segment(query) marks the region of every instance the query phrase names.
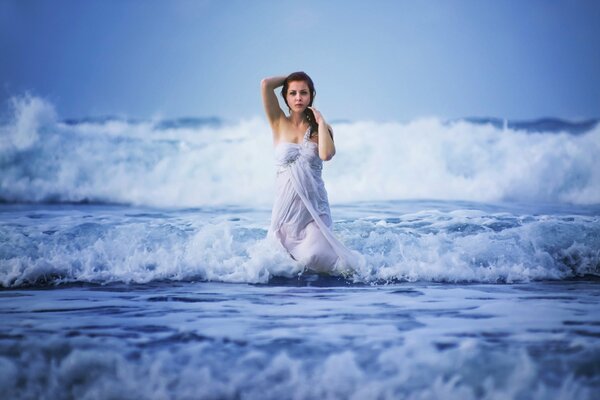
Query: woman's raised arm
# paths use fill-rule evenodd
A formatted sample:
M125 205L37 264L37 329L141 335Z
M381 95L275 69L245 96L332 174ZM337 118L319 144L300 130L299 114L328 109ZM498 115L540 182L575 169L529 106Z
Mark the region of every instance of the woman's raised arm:
M278 87L282 86L287 76L277 76L275 77L270 77L262 79L261 84L261 92L265 111L273 132L278 132L279 128L279 122L285 115L281 109L274 90Z
M318 143L318 149L319 157L324 161L329 161L336 154L335 145L333 141L333 132L331 127L325 120L320 112L313 107L309 107L313 112L316 121L318 125L318 132L319 136Z

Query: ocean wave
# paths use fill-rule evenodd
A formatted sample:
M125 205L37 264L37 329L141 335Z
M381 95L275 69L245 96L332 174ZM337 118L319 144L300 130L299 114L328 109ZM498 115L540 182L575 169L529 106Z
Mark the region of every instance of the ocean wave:
M270 156L272 147L269 127L262 117L228 123L214 117L148 121L114 117L61 120L52 104L38 97L25 96L13 98L0 129L0 201L7 203L108 203L173 207L191 207L223 204L266 205L272 202L274 166ZM600 172L594 159L600 151L600 127L593 120L577 123L555 120L500 124L496 119L467 119L448 121L431 118L402 123L360 122L341 122L335 125L337 156L325 166L324 174L332 203L373 200L422 199L488 201L526 201L583 204L600 204Z
M192 212L137 212L128 207L102 209L97 206L75 206L67 210L14 209L5 213L0 230L0 285L6 287L43 286L77 282L106 284L114 282L145 283L156 281L211 281L266 284L275 279L300 280L310 276L282 248L266 239L267 212L250 219L247 213L196 210ZM343 218L335 223L335 234L349 247L359 252L364 258L364 265L344 278L346 283L375 284L403 281L458 282L524 282L538 280L562 280L591 275L600 276L600 226L597 215L515 215L501 212L491 213L469 209L451 211L426 210L387 217Z

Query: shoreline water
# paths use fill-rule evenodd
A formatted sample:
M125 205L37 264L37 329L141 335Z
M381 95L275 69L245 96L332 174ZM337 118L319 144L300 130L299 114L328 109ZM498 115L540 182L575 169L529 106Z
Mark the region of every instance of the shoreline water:
M600 387L600 310L599 214L596 206L499 204L431 200L351 203L333 207L335 233L349 246L368 256L370 267L351 279L305 273L285 255L264 244L270 209L258 207L206 207L183 209L97 204L0 204L0 270L3 284L0 290L0 392L14 399L122 398L269 399L355 398L558 399L593 399Z
M212 207L189 209L172 209L110 205L20 204L16 205L0 205L0 228L4 241L0 246L0 284L5 287L74 282L107 283L117 282L144 283L155 281L208 281L266 283L275 277L295 278L304 270L278 247L265 240L270 214L268 208ZM504 205L468 202L430 201L393 201L346 204L332 207L335 234L349 247L366 257L366 266L349 278L351 282L376 283L412 281L503 283L568 279L588 275L598 275L600 270L600 214L597 206L541 205Z
M3 392L14 398L52 397L56 399L86 396L105 398L129 393L137 398L191 397L198 398L422 398L522 398L542 399L563 398L592 399L600 386L600 328L597 301L600 291L596 281L533 282L518 284L459 284L422 282L381 285L339 285L328 280L321 287L315 279L302 285L159 282L140 284L81 285L49 290L7 289L0 291L0 314L4 323L0 340L0 368L4 377L0 382Z

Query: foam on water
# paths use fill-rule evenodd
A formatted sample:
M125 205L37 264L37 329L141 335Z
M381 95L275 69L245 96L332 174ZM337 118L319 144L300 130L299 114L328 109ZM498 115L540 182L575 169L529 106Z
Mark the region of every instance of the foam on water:
M269 216L268 209L251 211L238 209L152 210L127 207L82 205L66 206L4 205L1 210L0 241L0 284L5 287L67 282L147 282L161 280L203 280L233 282L265 283L275 276L293 278L302 273L303 267L296 263L278 246L265 240ZM402 204L391 204L384 214L377 215L381 210L362 206L360 213L368 216L341 218L335 225L335 232L346 245L362 254L366 263L348 280L359 282L420 281L467 282L517 282L545 279L566 279L586 275L600 275L600 226L597 215L537 215L482 211L474 209L456 209L455 205L442 202L454 211L434 209L416 212L397 212ZM336 215L345 216L341 209Z
M383 349L368 362L351 350L330 355L318 362L282 352L274 355L264 351L249 349L234 343L227 345L219 344L219 351L214 350L215 343L193 343L200 338L188 337L186 346L128 354L127 349L107 349L96 341L56 339L43 343L20 342L10 353L12 359L0 357L0 369L4 372L0 380L0 391L11 398L121 398L124 393L135 393L136 398L208 398L231 399L243 397L249 399L336 399L395 398L418 399L513 399L522 398L546 400L551 399L593 399L593 380L583 374L587 364L593 364L598 351L581 358L545 356L547 363L535 362L524 349L500 349L476 345L474 341L466 341L461 347L441 353L434 348L415 344ZM223 364L224 359L228 360L227 368Z
M262 117L231 123L220 123L216 120L138 121L111 118L61 122L51 104L37 97L25 96L13 99L0 130L0 199L7 202L92 202L180 207L222 204L236 204L246 206L269 205L272 200L274 171L270 130ZM435 119L423 119L405 123L350 122L334 124L338 154L324 169L325 180L333 203L362 201L423 198L447 200L498 201L531 201L588 204L600 204L600 169L596 167L595 157L600 153L600 126L587 123L582 134L580 125L576 125L576 134L565 131L527 131L512 123L500 128L497 124L462 120L446 122Z
M269 129L261 118L232 123L195 119L138 121L121 118L94 118L61 121L50 103L34 96L16 98L0 127L0 234L0 394L9 398L186 398L511 399L593 399L600 386L596 277L600 275L600 171L594 164L600 145L600 127L585 123L574 126L550 120L531 124L426 119L404 123L355 122L334 124L338 156L324 168L338 238L364 256L364 265L351 275L340 277L310 275L265 237L270 215L273 174ZM487 285L500 282L531 282L525 285ZM433 200L397 201L408 198L428 198ZM213 281L259 284L232 285Z
M544 283L525 285L454 285L408 284L383 286L343 285L339 287L228 285L214 283L88 286L49 290L7 290L0 299L0 313L6 326L0 341L0 391L8 398L122 398L124 393L140 398L299 399L500 399L593 399L600 384L600 372L596 302L598 291L592 282Z

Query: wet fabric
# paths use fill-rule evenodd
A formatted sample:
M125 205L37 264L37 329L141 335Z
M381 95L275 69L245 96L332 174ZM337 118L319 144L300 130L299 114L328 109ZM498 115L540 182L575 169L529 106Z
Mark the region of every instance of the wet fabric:
M343 271L350 268L357 256L336 239L332 231L332 221L327 194L321 174L323 162L318 155L318 145L310 140L310 127L306 132L301 143L281 142L275 147L275 156L277 168L276 187L276 195L273 207L269 236L277 239L293 258L310 269L319 272Z

